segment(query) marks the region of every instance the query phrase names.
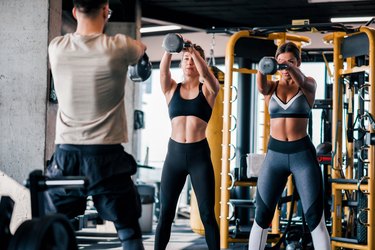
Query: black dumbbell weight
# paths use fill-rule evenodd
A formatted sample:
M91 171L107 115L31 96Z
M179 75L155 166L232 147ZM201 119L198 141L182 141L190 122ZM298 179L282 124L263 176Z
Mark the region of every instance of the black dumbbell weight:
M262 74L269 75L275 74L278 71L276 70L280 70L288 68L288 65L286 64L278 64L276 60L272 57L264 57L260 60L259 65L259 70Z
M68 250L77 250L78 248L74 230L68 219L63 214L51 214L42 217L24 221L17 229L9 244L8 250L45 250L49 249Z
M166 35L163 40L162 47L169 53L177 53L181 52L184 48L189 47L192 45L191 43L187 42L185 42L183 38L180 34L174 33L170 33Z
M137 64L133 65L130 65L128 68L128 75L130 79L134 82L143 82L147 80L150 76L152 72L152 65L147 54L145 52L143 56L140 60L139 60Z

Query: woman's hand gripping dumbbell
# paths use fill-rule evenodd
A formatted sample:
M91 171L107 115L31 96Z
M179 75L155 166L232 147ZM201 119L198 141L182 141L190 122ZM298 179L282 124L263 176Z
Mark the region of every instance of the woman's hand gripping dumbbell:
M176 33L170 33L166 35L163 40L162 46L167 52L172 54L176 53L180 53L184 48L191 47L192 45L192 43L188 41L185 41L181 35Z
M272 57L264 57L260 60L259 65L259 70L262 74L267 75L272 75L276 73L279 70L287 69L290 66L287 64L280 64Z

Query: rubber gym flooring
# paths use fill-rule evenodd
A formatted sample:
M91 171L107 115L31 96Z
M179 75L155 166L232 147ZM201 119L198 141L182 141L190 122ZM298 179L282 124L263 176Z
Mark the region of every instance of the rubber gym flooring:
M179 218L173 223L171 237L166 250L208 250L204 237L192 231L190 227L190 220L185 218L181 219ZM115 233L103 233L88 229L83 231L77 232L77 238L79 249L90 250L96 249L97 250L122 250L120 243ZM145 250L154 250L154 236L156 224L155 222L151 233L143 233L143 241ZM247 244L240 243L230 244L228 249L247 250Z

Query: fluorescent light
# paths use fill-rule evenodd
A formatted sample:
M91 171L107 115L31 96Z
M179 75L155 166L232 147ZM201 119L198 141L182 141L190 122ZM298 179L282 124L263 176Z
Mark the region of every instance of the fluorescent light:
M322 3L337 2L351 2L362 1L366 1L364 0L308 0L308 3L312 4L317 3Z
M335 18L330 18L331 22L337 23L335 22L342 23L351 23L362 22L366 22L370 21L373 17L340 17Z
M164 25L166 26L161 26L145 27L140 29L140 32L143 33L159 32L164 31L178 30L183 29L179 26L175 25Z

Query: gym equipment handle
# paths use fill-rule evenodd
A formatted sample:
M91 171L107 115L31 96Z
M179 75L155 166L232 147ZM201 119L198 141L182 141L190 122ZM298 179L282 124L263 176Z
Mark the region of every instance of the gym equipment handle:
M50 179L42 175L41 171L37 170L35 170L30 174L29 178L24 181L24 186L30 189L33 188L35 192L44 191L50 188L52 188L63 187L67 189L75 189L86 188L88 184L88 180L83 176L77 176L79 177L71 176L63 177Z

